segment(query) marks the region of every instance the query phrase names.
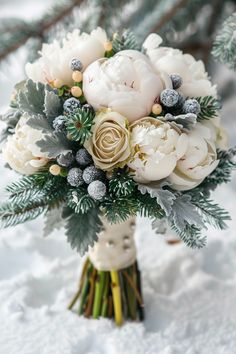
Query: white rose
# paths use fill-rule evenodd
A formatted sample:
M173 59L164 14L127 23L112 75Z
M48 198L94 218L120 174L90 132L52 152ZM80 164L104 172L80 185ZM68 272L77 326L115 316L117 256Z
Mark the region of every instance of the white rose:
M27 125L27 115L23 115L17 124L14 135L8 137L6 144L2 150L4 159L5 159L12 169L22 174L27 175L33 174L37 172L44 166L47 164L48 160L45 156L40 150L36 144L38 140L42 139L43 135L40 130L36 130Z
M195 127L188 135L188 147L183 157L179 160L175 169L169 177L169 179L172 184L172 188L178 190L188 190L196 187L217 167L218 163L216 150L215 139L213 130L206 126L198 122Z
M120 52L110 59L100 59L90 65L85 71L83 77L83 91L87 101L96 109L105 108L110 108L114 111L118 112L127 118L132 122L149 114L155 99L159 97L160 93L163 89L162 80L153 70L147 57L138 51L130 50Z
M106 43L107 39L106 33L100 28L95 29L90 33L92 34L82 33L77 29L72 32L67 34L66 38L64 38L62 45L56 40L50 44L44 44L40 53L40 58L32 64L28 62L25 67L27 76L36 82L50 83L57 79L64 85L69 85L70 87L73 83L72 76L72 71L70 68L70 63L73 58L77 58L82 62L84 70L91 63L99 58L103 57L105 52L104 45Z
M211 95L212 96L217 96L216 86L212 84L205 69L204 63L200 60L196 61L194 57L189 54L185 54L180 50L167 47L159 47L162 41L161 37L153 33L148 36L143 45L146 52L157 72L165 72L169 74L178 74L183 78L183 83L179 90L185 97L194 97Z
M131 125L131 145L133 148L132 156L128 164L129 167L134 171L135 175L134 179L139 182L144 183L160 180L169 176L175 168L178 160L185 154L188 143L188 139L187 135L183 133L169 123L160 121L160 120L148 117L146 117Z

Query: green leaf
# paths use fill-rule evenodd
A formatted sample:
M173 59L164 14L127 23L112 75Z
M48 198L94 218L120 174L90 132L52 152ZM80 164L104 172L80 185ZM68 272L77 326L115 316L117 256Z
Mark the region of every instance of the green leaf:
M43 232L44 237L49 236L54 230L58 230L64 226L64 221L62 217L62 205L61 205L57 207L49 210L45 213L44 221L44 225Z
M198 122L199 121L206 120L213 118L214 118L218 115L218 111L221 109L221 105L218 99L214 97L210 96L203 96L195 98L198 102L200 104L201 110L197 117Z
M66 221L66 227L65 225L67 239L73 249L75 248L82 256L88 251L88 247L90 246L92 247L97 240L99 232L102 230L102 223L99 216L99 212L97 208L95 208L84 214L79 214L73 213Z
M54 133L49 135L44 135L43 139L39 140L36 144L40 149L41 152L45 154L48 158L55 158L59 155L61 154L65 154L72 151L72 145L71 145L69 140L67 139L63 133L58 133Z

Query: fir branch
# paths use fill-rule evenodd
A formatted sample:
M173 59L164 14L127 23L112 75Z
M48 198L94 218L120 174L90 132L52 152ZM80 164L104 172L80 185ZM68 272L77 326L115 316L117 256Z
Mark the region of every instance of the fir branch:
M70 208L74 210L75 213L79 213L84 214L89 212L89 210L96 208L98 203L91 197L89 195L87 191L87 188L81 187L80 188L74 189L69 190L67 197L67 204Z
M116 171L109 182L109 191L118 197L123 196L129 197L135 190L136 184L130 174L127 173L122 171Z
M225 64L230 68L234 70L236 70L236 13L232 15L224 22L222 27L213 44L213 48L212 53L215 58L216 59L220 62L224 63Z
M217 153L217 159L219 159L219 163L215 170L208 176L207 176L201 184L195 189L196 193L198 193L198 191L204 191L204 193L206 193L211 190L213 190L219 185L223 183L227 183L230 182L232 173L236 168L236 163L235 159L236 153L236 147L232 148L228 149L230 150L218 150Z
M214 227L219 229L222 230L227 228L225 221L231 220L230 216L227 211L226 211L211 200L207 198L202 194L203 195L198 195L198 197L192 198L192 203L197 207L203 218L203 221Z
M70 135L72 140L80 142L82 145L91 135L91 130L92 126L94 123L95 112L93 110L89 109L79 108L76 112L76 113L68 115L66 121L66 127L67 131Z
M217 99L212 96L204 96L195 98L197 100L200 105L201 110L197 117L197 119L198 121L207 120L211 118L215 118L217 116L218 112L221 108L221 105L218 99Z
M19 22L17 27L15 22L13 27L13 25L9 27L8 23L1 28L1 34L5 36L6 38L5 42L4 42L0 51L0 61L6 58L10 54L15 51L26 43L29 39L33 37L38 38L43 38L49 29L50 29L69 15L70 15L75 6L79 6L84 0L70 0L68 1L63 1L60 5L56 4L52 10L48 14L44 14L41 20L37 20L34 22L28 24L22 21L14 20Z
M130 217L136 215L138 211L138 204L137 199L133 196L128 198L123 196L124 197L106 196L101 204L102 211L103 211L105 216L111 224L112 223L118 223L126 220Z
M160 219L164 217L165 216L165 212L164 211L157 202L156 199L151 197L148 193L144 194L138 193L138 195L136 196L138 203L138 211L140 215L140 216L147 217L155 219Z
M187 224L184 230L182 230L176 227L175 224L172 224L171 227L186 245L191 248L195 248L199 249L205 247L206 243L206 236L202 236L201 234L201 230L198 228L196 226Z
M129 30L125 30L122 34L119 34L118 32L113 35L113 39L112 46L114 52L116 53L120 51L129 49L138 50L140 49L135 36L133 32Z

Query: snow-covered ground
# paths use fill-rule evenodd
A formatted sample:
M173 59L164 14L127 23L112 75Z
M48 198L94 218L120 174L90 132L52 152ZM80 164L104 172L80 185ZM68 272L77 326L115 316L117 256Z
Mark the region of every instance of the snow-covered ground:
M214 196L217 201L230 211L233 220L229 223L229 228L223 232L208 230L208 246L203 251L193 251L183 245L171 246L167 245L162 237L154 234L148 220L138 220L136 235L139 263L142 270L146 316L144 323L128 323L119 329L108 320L86 320L65 309L76 289L77 281L83 260L68 245L62 231L54 233L50 238L44 239L42 235L42 219L11 229L0 231L0 354L216 354L236 354L236 219L235 215L236 205L236 177L230 185L219 188ZM223 111L224 120L230 131L231 141L235 143L236 123L234 119L235 105L235 98L231 98ZM3 105L2 92L9 94L10 88L15 80L20 79L19 62L15 62L14 73L6 71L0 87L1 93L0 97ZM13 172L3 168L2 160L0 160L0 199L4 199L4 186L17 177ZM1 3L2 8L8 15L9 8L5 1ZM230 74L227 70L217 80ZM27 10L31 2L25 1ZM26 13L21 9L22 14Z

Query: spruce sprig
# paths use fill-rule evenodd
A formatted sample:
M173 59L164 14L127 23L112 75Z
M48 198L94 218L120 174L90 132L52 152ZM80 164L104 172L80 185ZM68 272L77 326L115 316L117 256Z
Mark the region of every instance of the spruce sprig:
M91 197L89 195L87 191L87 188L81 187L80 188L74 189L69 190L67 197L67 204L70 208L74 210L75 213L79 213L84 214L88 212L92 209L97 207L97 202Z
M197 117L198 122L199 121L206 120L213 118L217 116L218 112L221 108L221 105L218 99L212 96L200 96L202 97L197 97L196 99L200 105L201 110Z
M113 35L113 41L112 43L113 51L116 53L120 51L129 49L138 50L140 49L135 36L133 32L129 30L125 30L122 34L119 34L118 32Z
M76 112L68 115L65 123L67 131L69 134L72 140L77 141L81 144L83 144L91 135L91 130L93 123L94 125L94 120L95 114L93 110L87 109L79 108Z

